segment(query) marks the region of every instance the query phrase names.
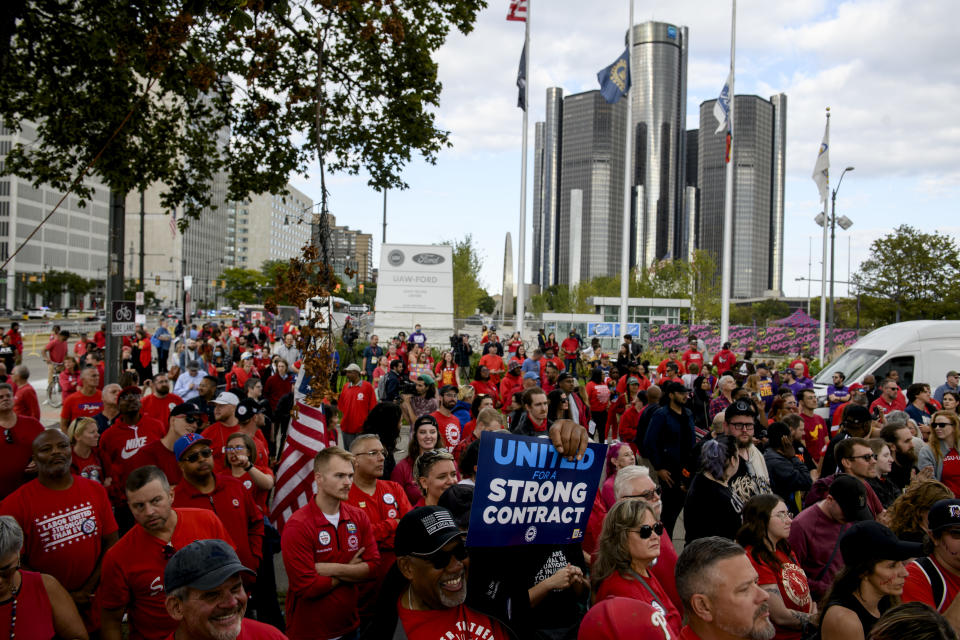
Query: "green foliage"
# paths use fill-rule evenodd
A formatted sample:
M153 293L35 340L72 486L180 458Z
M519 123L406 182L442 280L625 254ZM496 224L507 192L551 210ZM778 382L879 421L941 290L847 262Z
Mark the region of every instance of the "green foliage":
M45 272L41 278L27 284L27 289L30 294L41 295L45 306L53 306L54 302L58 307L61 302L60 296L69 292L71 296L71 304L75 305L76 300L94 289L97 285L96 280L84 278L72 272L66 271L51 270Z
M140 289L140 286L136 279L130 279L125 282L124 289L124 300L135 300L136 294ZM144 289L144 298L145 306L148 307L154 306L158 299L155 292L148 289Z
M406 188L399 175L415 151L432 164L441 148L449 145L448 134L435 125L441 90L434 56L453 28L468 34L485 0L406 0L359 2L352 0L296 0L259 2L142 0L133 4L124 0L23 0L7 5L4 36L0 41L0 120L16 129L25 121L36 123L37 142L16 146L6 158L5 171L66 192L79 170L105 149L91 170L115 192L126 193L162 183L162 205L196 218L212 201L211 178L226 174L229 200L241 200L251 193L282 193L292 172L304 173L318 157L334 172L368 173L373 187ZM90 188L74 188L83 199L91 196Z
M240 304L252 304L259 301L263 288L272 284L263 273L252 269L236 268L227 268L216 279L225 281L226 285L222 292L223 298L228 304L235 307Z
M465 318L475 313L486 293L479 284L479 276L483 263L477 247L471 235L467 234L462 240L448 241L444 243L452 247L454 318Z
M489 295L489 293L485 291L482 291L480 299L477 306L478 312L486 314L493 314L496 306L496 303L493 297Z
M871 243L870 257L860 265L860 269L853 277L854 284L861 292L861 313L872 320L883 324L913 319L933 319L956 316L960 311L960 305L950 286L960 268L960 251L952 237L936 233L924 233L908 225L901 225L891 233Z

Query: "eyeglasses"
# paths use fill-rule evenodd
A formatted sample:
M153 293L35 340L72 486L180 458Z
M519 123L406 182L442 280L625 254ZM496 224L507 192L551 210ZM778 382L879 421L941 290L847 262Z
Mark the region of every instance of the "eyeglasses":
M792 520L792 515L787 511L782 511L784 512L771 513L771 517L772 516L776 517L782 521L786 522Z
M385 449L377 449L379 450L374 450L366 452L357 453L356 456L369 456L371 459L381 457L386 457L387 453Z
M858 456L850 456L845 459L851 460L856 459L860 459L866 462L877 460L878 456L875 454L871 453L869 454L865 454Z
M230 453L247 453L247 449L245 445L238 446L229 446L225 447L225 452Z
M442 549L427 556L420 556L416 554L411 554L430 562L435 569L443 569L449 565L451 557L456 557L458 561L463 561L468 555L465 545L460 543L450 550L446 550Z
M649 539L654 532L658 537L662 535L664 530L664 526L662 522L658 522L653 525L643 525L637 529L630 529L629 531L636 533L640 536L641 539Z
M951 427L954 425L950 422L936 422L931 424L932 427L937 428L942 428ZM9 430L8 433L9 435Z
M753 423L729 423L731 428L736 430L747 431L753 431L755 427Z
M189 463L196 463L201 457L205 459L210 458L214 452L210 448L206 448L195 452L183 457L180 459Z
M659 486L647 491L639 494L624 496L624 498L631 499L636 498L641 499L648 502L652 501L662 495L662 490Z

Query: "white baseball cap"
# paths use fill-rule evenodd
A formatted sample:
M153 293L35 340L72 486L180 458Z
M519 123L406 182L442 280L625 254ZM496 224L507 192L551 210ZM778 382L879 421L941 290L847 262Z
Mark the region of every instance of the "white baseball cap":
M234 393L228 392L221 392L213 401L213 403L217 404L237 406L239 403L239 399Z

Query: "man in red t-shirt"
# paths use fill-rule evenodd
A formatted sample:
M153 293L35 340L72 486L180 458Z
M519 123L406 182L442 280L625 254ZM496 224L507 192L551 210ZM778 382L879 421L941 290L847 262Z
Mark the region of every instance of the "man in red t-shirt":
M13 516L20 525L24 535L23 563L33 570L54 576L71 595L90 631L99 628L99 611L92 599L100 579L100 565L103 553L118 541L118 529L106 491L98 482L72 475L70 469L72 458L69 438L61 430L49 429L38 435L33 444L33 458L38 470L38 478L22 486L0 503L0 514Z
M811 389L803 389L798 393L798 401L800 408L800 415L804 425L804 444L815 462L819 462L829 441L829 430L824 419L815 413L818 404L815 392Z
M31 417L37 420L41 419L40 406L35 388L28 381L30 374L29 370L26 366L21 364L15 367L10 377L14 390L14 412L18 415L22 415Z
M716 354L712 360L712 364L717 370L717 377L720 377L732 369L737 359L735 354L730 348L730 343L726 342L722 344L722 349Z
M128 614L129 640L163 640L176 629L178 623L169 617L164 604L164 570L169 559L178 550L197 540L220 539L234 546L232 539L217 516L212 511L193 509L172 509L173 493L161 469L149 466L135 470L127 478L125 495L136 524L104 555L98 596L102 609L101 640L121 640L123 615Z
M61 430L65 432L74 421L82 417L92 417L100 413L103 407L102 395L98 387L101 376L95 367L87 367L80 372L80 388L64 400L61 410L60 425Z
M564 370L569 373L574 374L576 369L576 363L579 356L579 352L581 345L576 336L576 331L572 328L567 337L562 342L560 346L564 365Z
M698 344L698 339L694 336L690 336L688 343L688 347L681 357L683 366L689 371L690 364L697 364L699 369L702 370L704 362L704 357L703 353L699 351Z
M37 436L44 432L44 426L38 421L30 417L16 414L13 409L14 403L12 386L0 382L0 461L0 500L6 497L27 481L26 467L31 463L33 442Z
M901 599L905 602L923 602L944 616L954 629L960 626L960 598L956 598L960 590L960 499L944 499L933 504L928 513L929 535L934 550L931 555L913 560L906 565L908 575L905 582Z
M170 412L175 406L183 403L183 398L171 392L170 382L166 373L158 373L153 377L151 386L154 393L142 397L142 410L144 414L155 419L163 425L168 423Z
M21 361L23 350L23 337L19 329L19 323L12 322L10 328L3 336L10 336L10 344L15 347L17 355L17 362Z
M361 369L357 364L352 363L344 369L348 381L340 393L337 406L343 414L340 425L343 435L344 446L348 448L357 434L361 433L364 422L377 401L375 395L374 389L370 382L361 380Z
M117 402L119 414L108 429L103 432L99 444L105 474L113 479L115 487L124 487L124 462L132 457L144 446L150 442L161 439L166 431L165 426L153 419L141 414L141 390L135 386L128 386L119 393Z
M512 360L509 364L509 368L508 372L501 381L499 391L502 402L502 408L504 413L508 412L512 400L513 394L523 390L523 380L521 376L522 364L519 360Z
M658 365L656 371L660 379L665 378L667 371L667 367L672 363L675 367L678 375L683 375L685 372L683 365L677 355L678 350L674 347L670 347L668 351L667 357L662 360Z
M270 640L286 640L286 636L275 627L243 616L247 610L248 595L244 590L241 574L253 573L252 569L245 567L232 548L222 540L203 540L191 543L173 555L164 570L164 584L167 594L165 605L168 613L178 624L177 631L169 635L167 640L189 638L193 639Z
M174 488L174 508L210 509L218 516L236 544L238 554L245 566L259 568L262 551L264 528L263 515L241 481L231 475L214 475L212 459L213 451L210 447L210 440L196 433L188 433L177 440L174 446L174 452L184 477Z
M48 365L48 386L52 384L53 376L56 375L56 369L58 365L62 365L68 352L68 346L67 342L70 335L69 331L63 330L52 336L49 341L42 351L41 355L43 359Z
M380 557L370 520L364 511L347 503L354 476L353 455L338 447L328 447L318 453L314 462L314 477L317 489L314 499L291 516L282 530L281 551L289 583L286 605L287 634L291 640L327 640L353 634L359 627L359 584L377 574Z
M559 372L564 370L564 362L558 357L557 357L551 347L547 347L544 352L544 356L540 361L540 375L541 381L546 380L547 365L552 363L557 368L557 376Z
M458 388L452 385L445 385L439 389L439 409L431 414L436 420L438 425L438 431L447 449L452 450L460 442L462 429L459 419L451 411L457 406Z
M904 411L906 408L906 398L900 393L900 389L896 381L889 379L883 380L881 395L870 406L871 413L878 406L885 416L892 411Z
M124 462L124 476L128 475L136 469L145 466L153 465L161 469L171 484L175 485L181 481L182 473L174 452L174 446L177 440L188 433L195 433L202 419L202 414L199 408L191 403L183 403L172 410L168 422L168 429L166 434L159 440L152 441L140 448L134 456Z

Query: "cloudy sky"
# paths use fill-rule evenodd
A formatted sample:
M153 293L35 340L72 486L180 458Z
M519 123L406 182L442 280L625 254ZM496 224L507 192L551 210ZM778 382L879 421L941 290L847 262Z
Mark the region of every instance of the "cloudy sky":
M845 177L837 201L837 213L852 218L855 226L837 236L837 280L847 280L848 249L853 268L868 255L871 242L905 222L926 231L960 235L960 65L960 46L955 35L957 4L940 0L859 0L850 2L742 0L738 3L736 92L765 96L784 91L788 97L784 292L789 296L806 296L808 283L794 280L806 276L812 237L814 278L818 278L822 232L812 220L819 210L817 190L810 176L823 131L825 107L831 106L831 163L835 177L847 165L857 168ZM516 106L516 71L523 40L523 23L505 21L509 0L491 0L469 36L453 35L437 55L443 90L438 126L450 131L453 147L442 152L435 167L416 161L403 174L411 189L388 194L387 242L432 243L472 234L484 255L482 281L492 295L501 291L505 232L512 232L516 259L520 187L522 113ZM629 0L534 0L531 30L530 147L528 176L532 171L533 122L543 119L545 88L558 85L568 94L596 88L596 72L622 52ZM700 102L717 97L729 64L730 2L698 0L641 0L636 3L635 22L656 20L689 27L687 128L698 126ZM330 209L340 223L375 234L377 267L382 223L382 196L366 186L366 177L337 176L330 180ZM300 179L293 184L318 200L319 185ZM528 247L531 237L532 180L528 180Z

